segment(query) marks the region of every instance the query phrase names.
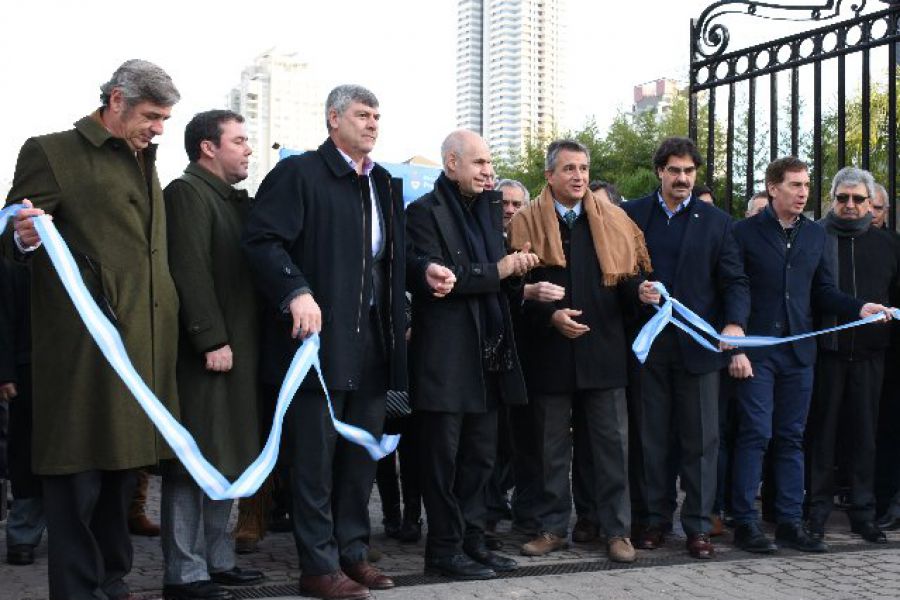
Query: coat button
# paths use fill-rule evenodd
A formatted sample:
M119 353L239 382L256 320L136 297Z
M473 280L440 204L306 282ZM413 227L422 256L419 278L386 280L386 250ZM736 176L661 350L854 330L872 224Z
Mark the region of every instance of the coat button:
M790 295L787 291L785 294L785 299L788 300L790 299Z
M291 270L289 266L284 266L282 270L284 274L288 276L291 275Z

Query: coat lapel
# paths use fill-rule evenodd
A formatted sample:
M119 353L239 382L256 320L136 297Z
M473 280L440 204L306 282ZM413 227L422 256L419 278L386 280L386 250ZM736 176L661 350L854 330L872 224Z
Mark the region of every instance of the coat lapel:
M703 255L693 252L692 248L704 231L705 220L704 209L706 207L700 205L701 201L692 198L690 205L687 208L688 218L680 251L676 267L674 282L676 286L680 280L680 276L685 266L686 257ZM672 290L673 295L678 293L674 290ZM693 265L686 265L689 268Z
M466 244L459 231L458 227L447 203L453 201L452 198L447 198L439 189L435 188L434 192L438 202L434 204L433 213L439 230L449 254L450 261L457 266L466 266L470 264Z

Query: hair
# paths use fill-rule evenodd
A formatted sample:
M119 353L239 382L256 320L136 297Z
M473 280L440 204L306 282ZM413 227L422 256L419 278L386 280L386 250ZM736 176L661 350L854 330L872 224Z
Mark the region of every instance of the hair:
M788 156L774 160L767 166L765 174L765 185L782 183L787 172L809 171L807 163L796 157Z
M716 199L712 189L708 186L704 184L698 184L693 187L692 192L692 196L696 198L704 194L708 194L713 200L714 205L716 200Z
M865 185L868 197L871 198L875 196L875 182L871 172L851 166L847 166L839 170L833 177L830 192L830 196L833 200L839 186L855 186L861 184Z
M530 194L527 188L519 181L512 179L501 179L496 185L494 189L501 192L503 188L510 187L520 190L524 195L524 202L527 204L530 200Z
M769 202L769 196L767 191L763 190L764 191L759 191L755 193L748 199L747 206L747 213L752 209L754 201L758 198L765 198Z
M556 162L560 151L565 150L574 152L583 153L590 162L590 153L587 147L583 144L577 141L570 139L556 140L550 143L547 149L545 164L545 171L551 171L555 170Z
M330 133L331 127L329 120L329 115L331 110L335 110L338 115L343 114L352 102L358 102L366 106L373 108L378 108L379 104L376 96L369 90L362 86L354 84L344 84L336 87L328 94L325 107L326 127Z
M121 90L128 106L132 107L143 101L148 101L159 106L166 107L174 106L180 99L180 94L174 85L171 78L163 69L148 61L137 59L131 59L119 66L108 81L100 86L101 93L100 98L103 107L108 107L112 93L116 89Z
M876 195L881 195L884 199L885 203L885 207L890 206L890 199L886 189L884 186L876 182L874 185L876 193Z
M689 138L683 137L668 137L661 142L654 155L653 160L653 164L656 171L665 168L671 156L689 156L692 160L695 166L698 167L702 164L702 159L694 141Z
M230 110L216 109L197 113L186 126L184 136L185 149L190 161L195 163L201 156L201 142L210 141L218 147L221 143L222 125L227 122L233 121L239 123L244 123L244 116Z
M593 192L603 189L607 194L611 202L617 206L621 205L624 200L621 194L613 184L603 180L594 180L589 183L589 189Z

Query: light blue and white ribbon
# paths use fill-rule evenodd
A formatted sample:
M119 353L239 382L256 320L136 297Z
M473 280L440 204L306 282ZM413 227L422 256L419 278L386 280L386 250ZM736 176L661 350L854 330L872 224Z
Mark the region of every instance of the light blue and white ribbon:
M706 349L716 352L722 352L719 348L703 336L701 332L716 340L735 347L762 347L791 342L884 320L886 315L880 313L849 323L816 331L779 338L764 336L725 336L720 334L706 321L675 298L671 297L662 283L657 282L655 286L664 300L661 306L655 306L657 312L640 331L633 342L632 349L640 362L644 363L655 339L669 322L685 332ZM900 310L894 309L893 318L900 319ZM687 324L678 318L675 313L685 320Z
M400 435L383 435L380 441L363 429L341 422L336 417L321 371L318 353L321 344L318 335L311 336L302 343L295 354L279 391L272 426L262 452L235 482L231 483L211 464L205 459L191 434L176 420L145 383L135 369L129 358L119 333L99 308L86 288L70 251L49 216L34 217L35 227L54 267L89 332L104 355L190 474L209 497L217 500L250 496L260 487L274 467L277 460L285 414L294 396L311 368L315 369L325 394L331 419L337 433L349 441L364 447L373 459L378 460L393 452L399 441ZM23 206L13 205L0 210L0 232L4 231L7 221Z

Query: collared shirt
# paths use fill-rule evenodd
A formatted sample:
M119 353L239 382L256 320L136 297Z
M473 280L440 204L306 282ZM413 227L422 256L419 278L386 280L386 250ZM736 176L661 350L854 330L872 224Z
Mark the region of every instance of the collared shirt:
M577 218L581 215L582 211L582 201L579 200L577 204L570 208L565 206L555 199L554 200L554 205L557 212L560 217L564 219L566 213L570 210L575 212Z
M384 242L381 225L381 219L380 210L376 194L375 183L371 176L372 171L375 163L366 155L362 167L362 174L369 179L370 196L372 207L371 212L372 216L371 223L371 229L372 255L376 256L381 250ZM338 151L354 171L357 171L358 164L338 147Z
M660 206L667 216L669 220L684 210L688 205L694 197L690 196L683 201L678 205L676 207L674 211L670 210L667 205L661 194L662 193L657 192L658 200Z

